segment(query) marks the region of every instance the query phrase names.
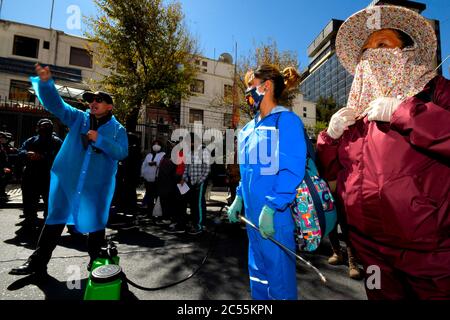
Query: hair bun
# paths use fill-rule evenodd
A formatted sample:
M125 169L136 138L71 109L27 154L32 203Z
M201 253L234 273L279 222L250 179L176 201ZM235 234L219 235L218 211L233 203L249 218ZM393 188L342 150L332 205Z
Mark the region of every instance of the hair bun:
M249 69L245 75L244 80L245 84L247 87L251 86L251 83L255 77L254 72L254 70L250 69L250 71Z
M299 82L300 78L300 76L296 69L293 67L286 67L282 72L283 77L284 79L284 83L286 87L286 89L289 89L293 87Z

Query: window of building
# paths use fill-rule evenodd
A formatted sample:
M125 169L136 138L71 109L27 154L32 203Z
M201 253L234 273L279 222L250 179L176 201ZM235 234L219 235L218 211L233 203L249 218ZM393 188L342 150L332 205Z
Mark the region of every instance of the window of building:
M337 85L333 85L331 91L334 93L338 92L337 91Z
M224 121L223 126L227 128L231 128L232 124L232 118L233 118L232 114L225 113L224 116Z
M207 67L208 65L207 61L202 61L202 66Z
M225 84L224 87L224 98L227 99L232 99L233 95L233 86Z
M69 64L71 65L83 67L88 68L92 68L92 56L88 50L80 48L72 47L71 46Z
M192 84L191 83L190 90L191 92L204 94L204 89L205 81L203 80L195 79Z
M203 110L194 109L190 109L189 112L189 122L192 123L199 122L203 123Z
M13 55L14 55L33 58L38 58L39 46L39 39L32 38L21 36L15 35L14 38L13 51Z
M304 119L305 118L307 118L307 113L305 111L303 114Z
M50 42L48 41L44 41L43 44L43 49L47 49L47 51L50 47Z
M303 111L306 112L307 112L307 107L303 107Z
M35 102L35 99L37 97L28 90L31 88L31 83L26 81L12 80L11 79L9 93L9 98L10 100L27 102Z

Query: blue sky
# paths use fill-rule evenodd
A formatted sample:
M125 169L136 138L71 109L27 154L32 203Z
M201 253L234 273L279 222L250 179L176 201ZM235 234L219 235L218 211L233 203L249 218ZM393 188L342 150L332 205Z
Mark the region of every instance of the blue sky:
M289 50L297 52L302 70L308 65L307 47L329 21L333 18L344 20L353 13L367 6L370 0L212 0L178 0L182 3L186 18L186 22L192 34L198 37L202 54L211 58L217 58L220 53L227 52L234 53L234 43L238 42L238 56L245 55L253 48L255 43L265 42L270 38L276 40L281 50ZM1 18L45 27L49 26L51 6L52 0L3 0ZM441 21L442 58L450 54L450 0L415 0L424 3L428 6L423 16ZM92 0L55 0L53 27L71 34L81 35L83 30L69 29L66 24L70 14L66 10L72 5L77 5L83 15L90 15L95 14L95 8ZM450 58L444 65L444 75L449 78Z

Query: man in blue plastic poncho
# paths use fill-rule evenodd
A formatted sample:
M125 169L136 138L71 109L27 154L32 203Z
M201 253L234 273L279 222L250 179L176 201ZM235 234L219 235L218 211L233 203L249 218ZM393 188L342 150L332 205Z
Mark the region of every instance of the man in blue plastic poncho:
M128 152L128 142L125 128L118 122L112 114L113 101L109 95L103 92L92 93L88 92L83 95L83 99L89 103L90 112L83 112L65 103L59 95L56 89L48 66L44 68L37 64L36 71L39 76L30 78L35 92L43 106L57 117L69 128L69 132L55 160L51 170L50 190L48 206L48 216L38 242L36 250L22 266L11 269L10 274L16 275L39 274L46 274L47 265L56 246L59 238L66 224L73 225L81 233L89 233L88 242L90 260L88 270L97 256L101 247L104 243L105 231L109 210L115 187L115 178L118 161L124 159Z

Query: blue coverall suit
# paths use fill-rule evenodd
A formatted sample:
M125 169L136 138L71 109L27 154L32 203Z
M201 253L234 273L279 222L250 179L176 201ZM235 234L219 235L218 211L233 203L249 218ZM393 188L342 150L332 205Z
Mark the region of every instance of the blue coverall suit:
M297 115L278 105L269 114L258 122L259 114L240 131L238 138L241 181L237 189L237 195L243 199L246 217L255 225L259 225L259 217L264 204L275 210L274 219L274 225L275 233L273 237L290 249L295 251L296 247L294 236L294 223L289 206L295 198L296 188L304 178L306 157L306 148L302 121ZM296 274L296 263L295 258L284 251L272 242L263 238L260 233L250 227L246 227L249 239L249 254L248 261L252 299L262 300L275 299L297 299ZM278 129L278 144L276 138L276 129Z

